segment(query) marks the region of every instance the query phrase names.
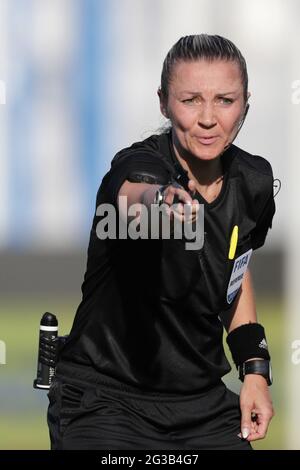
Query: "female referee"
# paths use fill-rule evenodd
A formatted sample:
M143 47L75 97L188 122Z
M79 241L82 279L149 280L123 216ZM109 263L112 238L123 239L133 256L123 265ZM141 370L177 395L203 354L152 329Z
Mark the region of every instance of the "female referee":
M263 245L275 211L272 169L267 160L238 148L233 142L244 121L249 105L247 67L242 54L230 40L216 35L199 34L180 38L164 59L158 96L162 113L170 122L169 128L118 152L102 182L97 195L97 206L91 231L86 271L82 288L82 296L69 337L61 352L49 394L48 422L52 449L242 449L251 449L251 441L265 437L273 409L268 387L271 383L269 351L263 326L257 320L249 263L253 251ZM202 207L204 216L203 244L196 249L187 249L185 237L141 237L101 236L100 229L104 216L100 206L110 204L123 219L128 215L124 200L129 208L136 203L141 209L137 225L141 224L142 208L164 208L163 216L174 222L196 224ZM223 326L227 331L227 341L242 384L239 396L229 390L221 379L230 369L222 344Z

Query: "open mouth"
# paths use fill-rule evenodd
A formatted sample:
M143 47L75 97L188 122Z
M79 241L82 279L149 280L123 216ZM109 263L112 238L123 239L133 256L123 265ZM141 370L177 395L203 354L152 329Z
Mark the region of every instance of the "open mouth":
M218 138L217 136L214 136L210 137L198 137L197 139L201 144L206 145L210 145L214 143L215 143Z

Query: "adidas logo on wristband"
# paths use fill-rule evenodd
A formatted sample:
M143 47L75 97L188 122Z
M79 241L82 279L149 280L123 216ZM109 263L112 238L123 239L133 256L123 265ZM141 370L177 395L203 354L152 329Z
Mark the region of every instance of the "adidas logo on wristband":
M265 338L259 343L259 347L264 349L268 350L268 345Z

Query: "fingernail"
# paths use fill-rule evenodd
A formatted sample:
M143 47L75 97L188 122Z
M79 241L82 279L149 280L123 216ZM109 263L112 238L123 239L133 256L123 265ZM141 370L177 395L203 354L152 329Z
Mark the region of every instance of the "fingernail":
M242 435L243 439L246 439L248 437L249 433L249 432L248 428L243 428L242 431Z

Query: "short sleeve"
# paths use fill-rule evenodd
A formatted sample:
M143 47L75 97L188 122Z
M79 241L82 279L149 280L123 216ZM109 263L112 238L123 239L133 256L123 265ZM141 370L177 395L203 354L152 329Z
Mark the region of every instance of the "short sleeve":
M113 159L110 170L104 177L100 189L106 200L111 203L116 204L118 194L122 185L126 179L131 179L132 175L147 175L147 182L154 184L167 184L170 180L170 172L168 167L160 156L152 152L146 152L136 151L125 155L121 155L118 159L118 155Z
M251 232L252 248L257 249L264 245L268 231L272 226L273 217L275 213L275 204L273 194L273 185L271 194L267 200L261 212L258 217L255 229Z

